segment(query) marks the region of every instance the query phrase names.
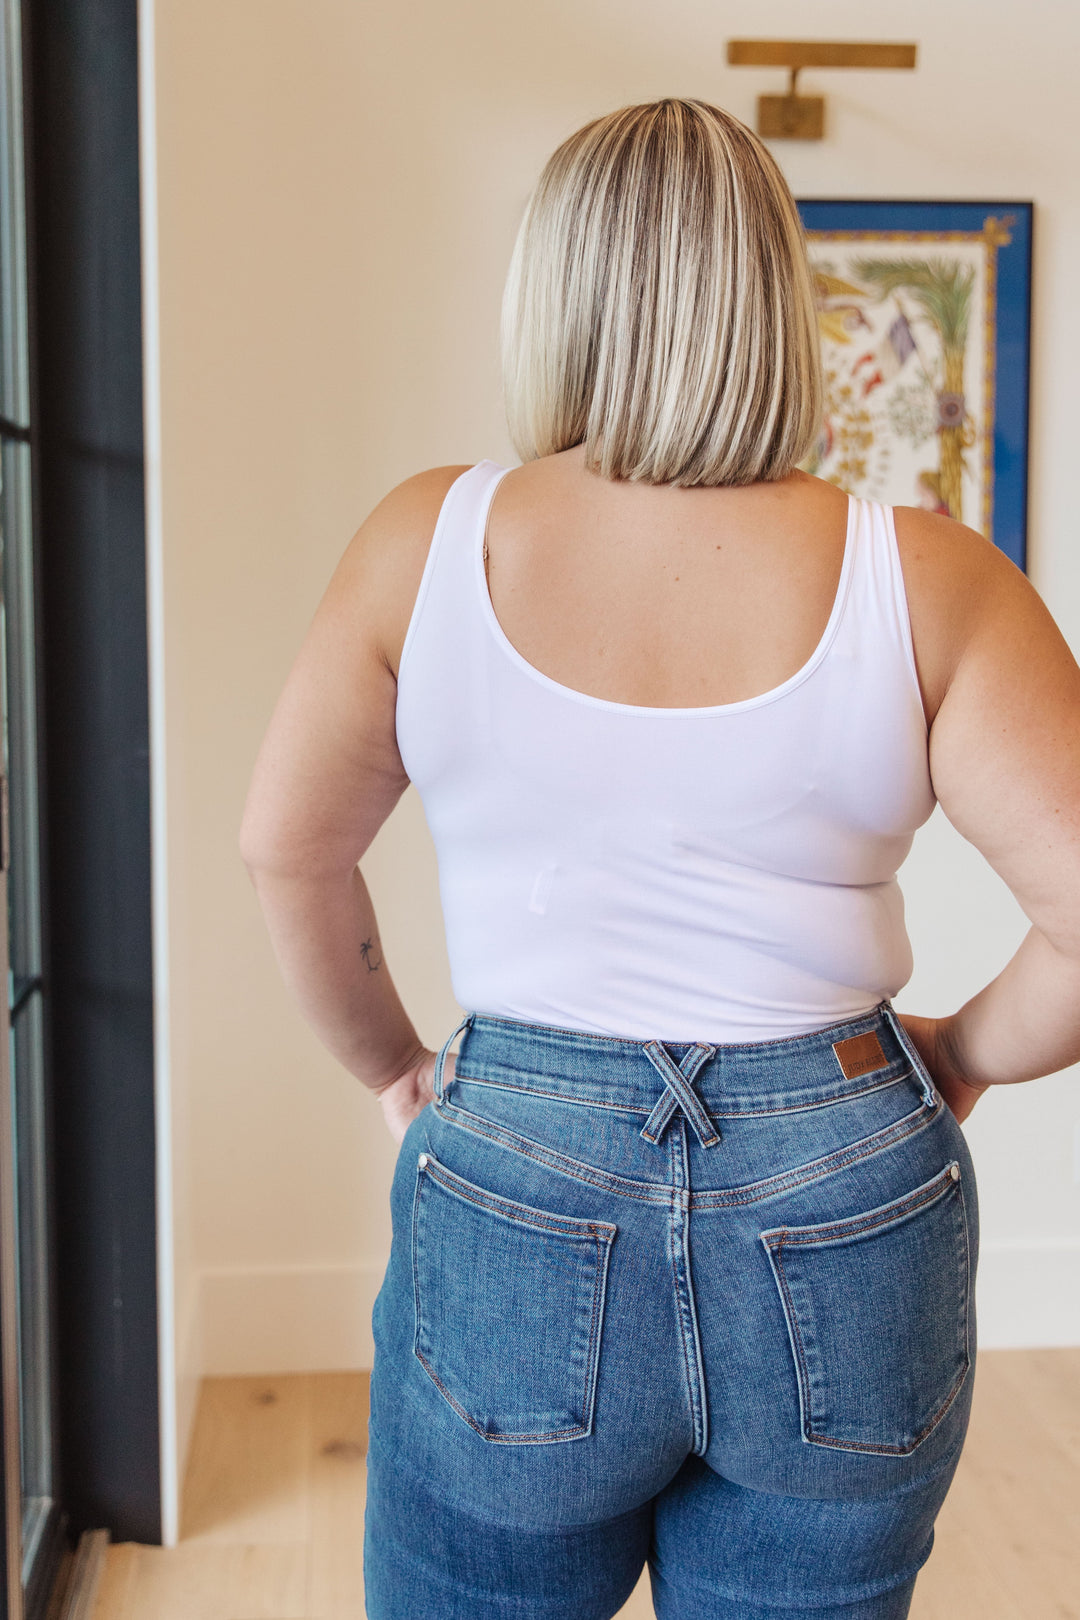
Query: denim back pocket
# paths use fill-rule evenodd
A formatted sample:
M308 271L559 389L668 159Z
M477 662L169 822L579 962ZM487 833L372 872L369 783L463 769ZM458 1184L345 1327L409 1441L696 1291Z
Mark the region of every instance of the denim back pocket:
M820 1225L782 1227L761 1233L781 1297L797 1374L803 1439L809 1443L851 1451L893 1455L908 1455L926 1438L949 1409L969 1368L968 1310L970 1282L966 1219L959 1164L953 1162L927 1183L899 1199L858 1216Z
M413 1270L415 1294L415 1354L451 1408L487 1441L522 1444L573 1440L591 1433L608 1264L615 1225L537 1210L478 1188L425 1154L420 1156L413 1209Z

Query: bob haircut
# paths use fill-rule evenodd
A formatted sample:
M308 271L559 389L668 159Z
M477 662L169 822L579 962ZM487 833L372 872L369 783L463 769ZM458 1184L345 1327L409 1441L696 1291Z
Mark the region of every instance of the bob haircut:
M685 486L736 485L783 478L810 449L820 429L822 389L818 326L803 231L792 195L773 158L755 134L727 113L700 100L667 99L617 110L583 127L556 150L540 175L517 237L503 301L503 371L509 429L515 448L525 462L584 444L588 468L608 478Z

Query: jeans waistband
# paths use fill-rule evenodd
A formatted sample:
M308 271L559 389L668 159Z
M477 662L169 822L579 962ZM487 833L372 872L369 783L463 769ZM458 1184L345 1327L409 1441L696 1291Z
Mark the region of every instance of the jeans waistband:
M840 1101L886 1086L913 1073L930 1104L935 1098L933 1082L890 1003L885 1000L867 1014L798 1036L760 1042L711 1045L706 1043L645 1041L592 1034L469 1012L438 1053L434 1094L442 1102L444 1060L455 1038L462 1035L454 1071L457 1078L580 1103L651 1114L664 1079L672 1071L690 1083L712 1118L784 1113Z

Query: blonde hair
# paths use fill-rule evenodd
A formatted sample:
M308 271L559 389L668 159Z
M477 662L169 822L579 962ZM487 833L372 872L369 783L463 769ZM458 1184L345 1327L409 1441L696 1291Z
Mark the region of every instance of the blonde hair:
M742 484L781 478L809 451L819 430L822 386L817 319L801 224L791 192L770 154L756 136L728 113L699 100L668 99L621 109L590 123L563 143L548 161L529 202L514 250L503 303L503 369L510 437L524 461L585 444L587 466L608 478L682 485Z

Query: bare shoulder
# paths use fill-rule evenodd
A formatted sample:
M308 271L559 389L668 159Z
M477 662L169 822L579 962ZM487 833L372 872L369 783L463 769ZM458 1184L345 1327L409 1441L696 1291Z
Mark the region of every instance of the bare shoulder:
M351 545L368 558L399 562L421 555L421 571L427 554L441 507L452 485L470 469L469 464L439 467L418 473L395 487L381 500L361 526Z
M458 478L471 469L471 463L436 467L417 473L393 488L373 510L360 531L381 532L392 529L407 531L430 517L434 521L449 489Z
M1020 573L998 548L973 529L947 516L912 507L896 506L893 510L898 544L905 575L910 571L916 579L934 579L940 587L952 583L965 587L980 582L987 582L1004 570L1024 579Z
M366 634L381 657L396 676L400 655L442 505L454 482L471 468L467 465L454 465L425 470L396 485L376 506L357 531L341 559L328 592Z
M908 605L916 661L928 720L932 722L966 653L989 637L1003 644L1014 637L1056 633L1056 627L1029 580L1001 550L976 531L952 518L916 508L894 507L895 528Z

